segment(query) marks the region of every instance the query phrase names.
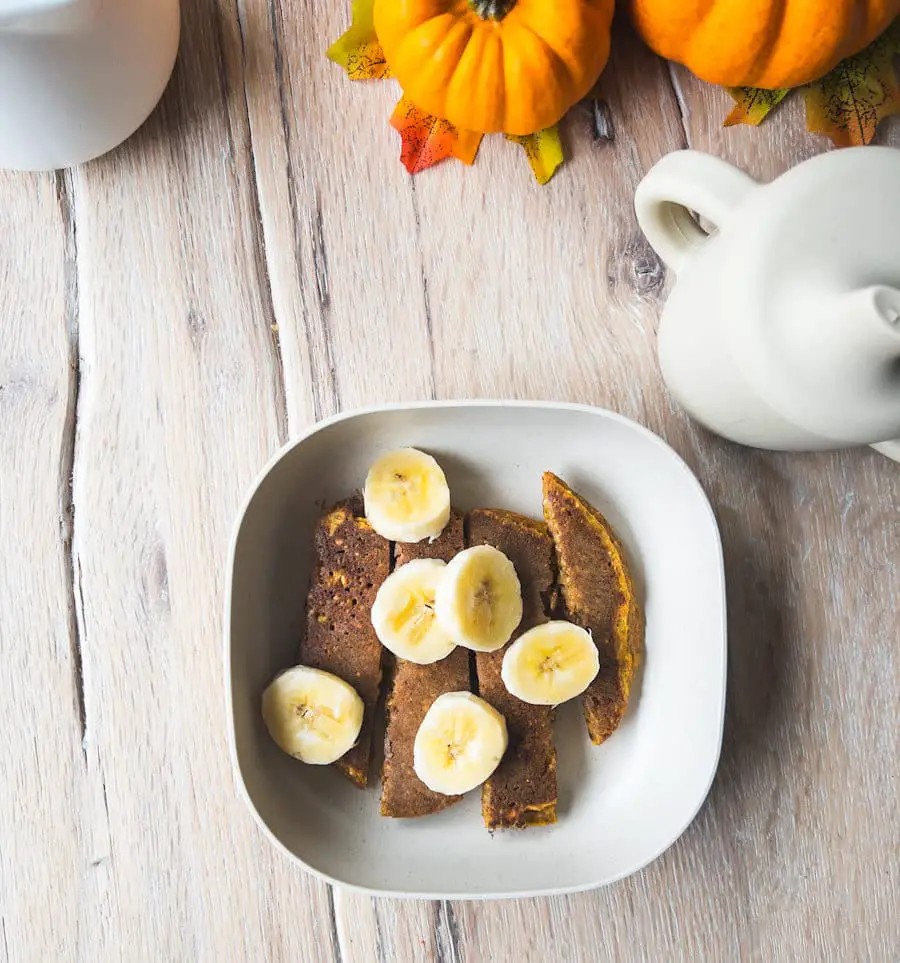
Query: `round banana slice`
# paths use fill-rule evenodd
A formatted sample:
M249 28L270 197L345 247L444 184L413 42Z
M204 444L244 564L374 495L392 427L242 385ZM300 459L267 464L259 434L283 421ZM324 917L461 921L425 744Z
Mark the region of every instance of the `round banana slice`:
M419 559L411 561L397 569L383 582L376 595L371 611L371 621L380 642L399 658L423 665L433 663L447 657L457 645L436 620L434 606L437 587L446 570L446 563L436 559Z
M436 615L444 630L461 645L477 651L495 651L506 643L522 619L523 609L520 583L513 564L502 552L490 546L482 545L463 550L451 560L438 587L435 604Z
M432 456L413 448L403 448L385 454L372 465L367 476L364 489L365 515L373 529L385 539L403 543L415 543L438 536L446 525L450 516L450 493L443 470Z
M584 692L599 672L598 650L590 634L581 627L565 621L551 621L527 631L508 648L502 660L501 678L508 691L523 702L538 705L558 705Z
M418 730L414 743L414 769L419 779L432 791L446 795L463 794L483 783L494 771L501 760L508 744L507 726L504 717L488 703L468 691L446 693L438 697L428 710Z
M264 691L262 699L262 715L271 737L284 752L306 763L318 765L327 765L339 759L356 743L363 721L364 703L352 686L330 673L305 666L296 666L279 674Z

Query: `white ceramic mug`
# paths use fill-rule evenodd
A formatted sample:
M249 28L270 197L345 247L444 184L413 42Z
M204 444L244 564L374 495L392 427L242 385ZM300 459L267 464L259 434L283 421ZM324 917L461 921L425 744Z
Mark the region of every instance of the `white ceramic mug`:
M173 68L179 41L179 0L0 0L0 167L19 170L52 170L91 160L120 144L143 123L162 95Z

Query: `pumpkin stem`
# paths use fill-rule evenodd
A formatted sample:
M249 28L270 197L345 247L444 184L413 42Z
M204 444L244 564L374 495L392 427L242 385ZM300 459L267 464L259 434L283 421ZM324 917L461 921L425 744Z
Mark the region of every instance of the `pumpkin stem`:
M470 7L478 17L484 20L501 21L515 5L516 0L469 0Z

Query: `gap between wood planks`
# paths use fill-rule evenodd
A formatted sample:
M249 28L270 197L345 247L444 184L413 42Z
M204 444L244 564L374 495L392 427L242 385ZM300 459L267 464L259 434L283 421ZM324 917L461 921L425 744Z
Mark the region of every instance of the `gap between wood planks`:
M684 134L684 141L681 147L688 148L692 147L688 121L688 109L687 104L681 84L675 69L675 65L671 61L667 61L665 65L666 67L666 75L672 88L678 108L680 119Z
M248 141L250 176L249 187L253 209L252 229L254 249L254 265L266 320L270 327L275 365L275 404L277 408L279 443L284 444L290 436L290 419L287 395L285 367L279 330L279 323L269 269L269 260L251 109L243 65L246 61L246 42L243 4L239 2L235 13L240 38L242 63L241 94ZM292 168L290 130L288 119L284 69L276 4L270 1L268 8L273 42L281 124L286 142L286 177L298 277L302 280L302 266L299 262L300 246L298 208ZM313 345L309 309L304 309L304 334L310 366L309 376L312 390L314 417L318 420L326 414L339 411L341 405L328 328L323 332L328 368L328 382L323 391L312 365ZM316 203L316 221L312 229L312 249L317 299L323 322L330 307L327 260L324 245L322 216L317 194ZM333 887L324 883L326 890L329 918L328 922L334 963L343 963L345 957L340 939ZM305 292L305 285L301 284L301 292Z
M329 911L329 918L330 933L335 963L343 963L343 955L340 943L333 888L330 884L323 884L326 888L327 903Z
M285 383L285 372L278 323L269 271L265 235L262 225L262 213L258 185L258 175L246 83L242 66L241 90L245 122L247 130L250 171L249 188L254 215L251 227L252 231L255 272L265 319L269 327L274 359L274 402L276 407L278 439L282 446L289 436L288 410ZM246 47L240 5L236 17L237 26L241 42L242 65L246 57ZM224 64L225 60L221 24L217 17L219 25L218 36L220 64ZM227 93L223 93L223 101L226 106L225 115L229 117ZM227 89L227 76L222 81ZM231 148L235 150L232 139Z
M292 159L292 141L288 107L289 95L281 41L282 32L278 5L272 0L268 2L269 26L272 40L279 113L285 148L285 177L293 242L293 252L304 317L303 335L309 366L308 374L314 418L316 422L325 416L339 412L342 407L329 325L330 301L327 258L324 246L322 215L317 192L315 220L309 227L315 286L316 301L322 322L322 351L324 355L325 372L316 372L315 361L317 344L311 329L311 316L300 253L303 247ZM260 256L257 263L260 287L265 289L267 309L271 309L271 327L276 349L276 358L280 381L279 387L280 399L284 412L284 441L290 434L290 408L287 395L286 376L279 334L280 320L277 315L268 266L269 262L254 133L254 126L245 74L242 69L242 90L244 117L247 127L252 182L251 187L255 216L253 228ZM244 3L238 2L236 20L241 42L242 63L246 63L246 32Z
M85 705L81 633L82 627L83 598L73 550L74 514L73 478L74 474L78 407L81 377L78 335L79 313L79 291L77 257L77 231L75 222L71 173L67 171L58 171L55 176L56 193L64 235L64 294L67 359L69 367L68 392L60 457L58 488L61 511L61 522L67 578L69 635L73 669L75 699L83 746L87 728Z
M427 957L435 963L463 963L463 941L451 900L432 900L420 905L430 907L434 949L433 956ZM373 959L380 963L386 963L406 953L418 953L416 946L395 945L392 938L396 929L390 919L383 920L382 907L390 906L395 918L409 902L405 900L396 901L385 898L371 898L376 944ZM347 957L358 958L353 956L353 947L346 947ZM335 936L339 939L340 927L336 927ZM334 899L330 896L330 906L334 910ZM419 940L424 948L425 943Z
M436 956L437 963L462 963L460 934L452 903L448 901L434 902L435 922L435 934Z
M99 866L111 856L108 806L105 779L98 749L92 737L92 718L86 689L84 660L85 636L84 602L77 542L75 499L75 480L78 467L78 426L81 391L81 362L79 342L80 295L78 265L78 242L74 187L71 170L55 173L55 183L62 228L64 232L64 294L66 335L69 372L66 409L59 461L58 492L63 550L66 567L68 610L67 616L72 663L75 710L79 719L86 786L87 841L90 866Z
M432 314L427 277L424 260L420 214L414 176L409 178L416 235L416 247L419 254L419 269L423 300L423 308L426 330L426 335L429 358L430 378L430 400L436 400L436 358Z

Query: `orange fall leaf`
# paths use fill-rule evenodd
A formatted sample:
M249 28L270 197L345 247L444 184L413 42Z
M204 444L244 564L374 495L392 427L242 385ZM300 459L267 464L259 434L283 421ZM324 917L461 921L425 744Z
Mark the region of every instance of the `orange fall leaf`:
M415 174L450 157L455 157L470 166L474 161L482 138L482 133L458 129L446 121L426 113L402 96L391 117L390 123L401 135L401 162L410 174Z

